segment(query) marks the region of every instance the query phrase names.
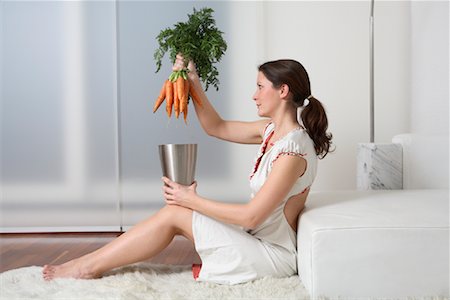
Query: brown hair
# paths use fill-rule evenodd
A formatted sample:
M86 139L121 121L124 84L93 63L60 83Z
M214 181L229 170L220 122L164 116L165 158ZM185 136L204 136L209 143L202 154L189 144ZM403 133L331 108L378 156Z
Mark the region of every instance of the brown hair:
M274 88L279 88L284 84L289 85L289 90L292 95L292 100L296 107L303 106L305 99L309 99L309 104L302 111L301 116L306 130L313 141L316 153L322 160L331 150L331 145L332 133L327 133L328 123L327 115L324 108L320 101L312 96L309 77L304 67L298 62L294 60L284 59L283 60L269 61L259 66L258 70L262 72L267 79L272 82Z

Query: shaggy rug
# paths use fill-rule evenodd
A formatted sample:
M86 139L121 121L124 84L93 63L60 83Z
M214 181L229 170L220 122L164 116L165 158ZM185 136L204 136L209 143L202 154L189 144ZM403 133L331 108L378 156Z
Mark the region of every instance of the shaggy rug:
M192 277L191 266L159 265L144 263L141 263L113 270L100 279L87 280L59 279L47 282L43 280L41 275L42 267L28 267L11 270L0 274L0 300L27 299L40 299L44 300L63 299L81 299L85 300L110 299L132 300L145 299L193 299L197 300L204 299L309 299L309 296L297 276L286 278L266 278L243 284L231 286L197 282Z

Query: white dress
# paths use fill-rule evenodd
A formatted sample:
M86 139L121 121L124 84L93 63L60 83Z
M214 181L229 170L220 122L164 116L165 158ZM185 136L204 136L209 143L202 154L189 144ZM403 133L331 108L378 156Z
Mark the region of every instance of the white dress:
M251 198L255 195L264 184L276 159L282 155L293 155L303 157L307 163L306 171L296 182L286 197L265 221L253 230L248 230L239 226L221 222L194 211L193 213L192 226L196 249L202 261L202 265L196 281L207 281L222 284L237 284L257 279L265 276L286 277L297 273L296 233L289 225L284 214L284 207L287 201L291 196L301 193L311 186L315 178L317 166L317 158L311 138L303 128L299 128L292 131L279 140L266 152L267 144L274 129L273 123L269 123L264 132L264 137L255 161L255 166L250 176Z

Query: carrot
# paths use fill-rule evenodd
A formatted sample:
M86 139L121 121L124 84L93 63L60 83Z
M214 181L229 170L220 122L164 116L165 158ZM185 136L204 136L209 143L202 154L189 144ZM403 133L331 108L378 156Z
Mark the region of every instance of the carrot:
M177 119L179 117L180 109L180 101L178 95L177 85L176 82L171 83L173 84L174 98L174 105L175 115Z
M181 113L184 115L184 120L187 125L188 106L189 94L196 95L195 90L190 83L187 77L186 71L181 70L183 71L173 72L165 82L163 86L157 99L157 103L155 103L154 112L156 111L164 100L166 100L166 111L169 118L170 118L174 108L176 118L178 118ZM197 96L197 99L193 98L197 104L202 105Z
M184 80L184 87L183 102L185 106L184 107L184 112L183 110L184 116L184 120L187 125L188 104L189 91L189 87L190 85L188 80Z
M177 85L178 98L180 99L180 113L185 111L185 106L187 106L187 102L185 102L186 97L184 95L184 86L185 80L181 77L183 76L179 76L177 79L176 83Z
M190 84L188 80L185 80L184 83L184 93L183 97L184 96L186 100L185 101L187 104L189 95Z
M166 105L166 109L168 117L170 118L172 113L172 108L174 100L173 97L173 88L172 83L170 80L166 80L165 84L166 94L166 100L167 98Z
M190 85L189 92L189 93L196 104L200 107L204 106L203 105L201 100L193 85Z
M163 85L160 91L160 93L156 101L155 102L153 109L153 113L155 113L164 100L166 95L166 87L165 89L166 82L169 80L166 80Z
M186 104L185 109L183 112L184 114L184 119L186 125L187 123L187 119L188 111L188 107Z

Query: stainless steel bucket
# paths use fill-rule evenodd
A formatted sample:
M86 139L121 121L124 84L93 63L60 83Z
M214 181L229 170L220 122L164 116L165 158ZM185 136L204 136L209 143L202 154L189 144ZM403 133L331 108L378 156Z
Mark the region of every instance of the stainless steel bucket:
M163 175L176 182L183 185L191 185L195 180L195 173L197 153L197 144L166 144L162 145L159 145L159 153L162 171Z

